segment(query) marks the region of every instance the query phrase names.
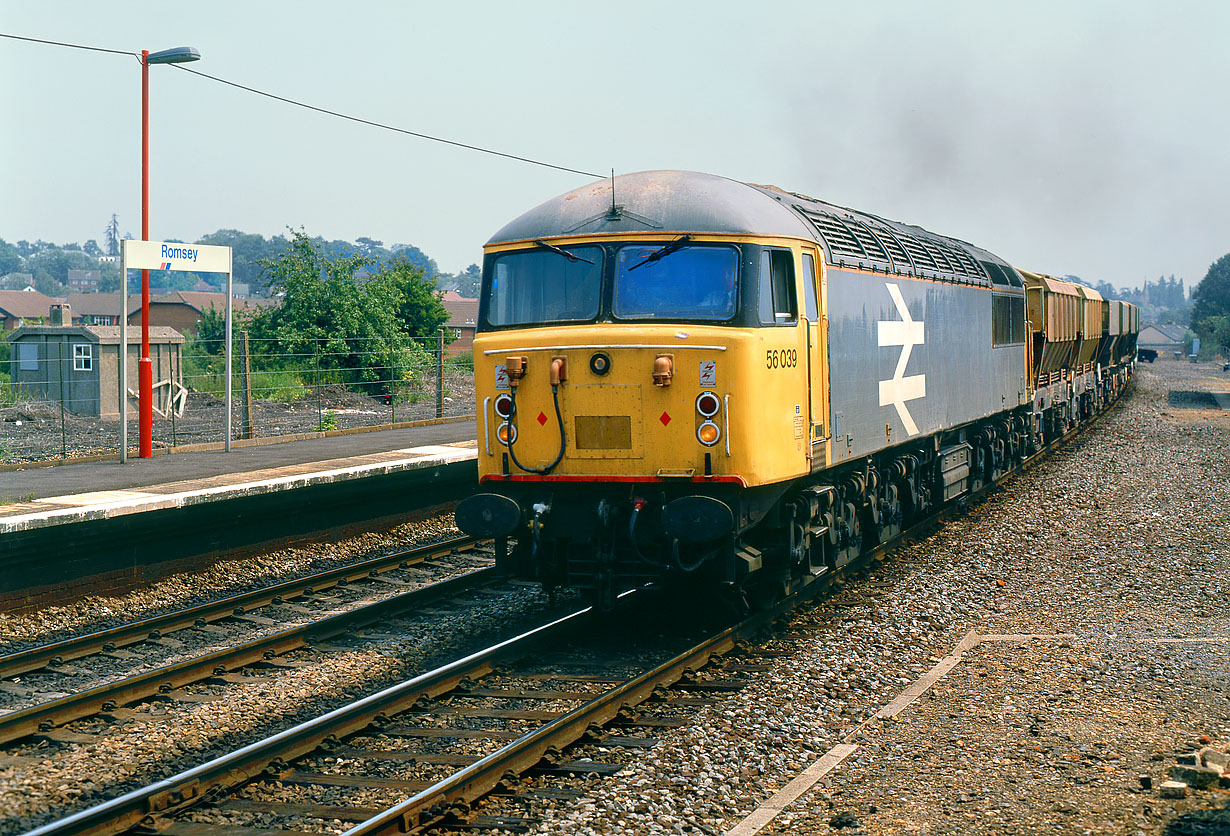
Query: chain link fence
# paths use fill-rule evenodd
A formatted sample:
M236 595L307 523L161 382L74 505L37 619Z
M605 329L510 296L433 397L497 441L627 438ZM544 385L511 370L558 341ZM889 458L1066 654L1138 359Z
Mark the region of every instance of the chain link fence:
M404 349L378 350L391 341L367 341L347 338L341 351L322 346L296 353L278 352L273 342L254 339L242 332L235 334L231 372L232 394L231 437L235 441L394 425L432 418L462 418L475 413L472 355L451 353L441 338L415 339ZM100 403L109 388L118 389L118 376L95 356L85 361L83 354L51 345L36 354L0 340L0 466L50 460L119 455L120 423L117 417L98 417ZM179 351L166 352L155 364L153 449L224 442L226 423L224 346L221 341L189 338ZM138 422L135 361L129 360L128 455L136 457Z

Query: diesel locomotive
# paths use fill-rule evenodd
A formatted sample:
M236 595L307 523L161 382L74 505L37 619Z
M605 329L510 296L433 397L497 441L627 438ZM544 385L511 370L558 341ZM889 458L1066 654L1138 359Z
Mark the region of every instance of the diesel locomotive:
M548 201L507 224L486 244L475 350L479 492L458 505L456 523L467 533L496 539L499 566L552 587L577 587L608 608L620 591L650 582L710 583L745 600L780 594L844 565L946 503L958 502L1109 404L1126 383L1134 361L1138 311L1086 288L1013 267L1002 259L966 242L778 189L695 172L655 170L598 181Z

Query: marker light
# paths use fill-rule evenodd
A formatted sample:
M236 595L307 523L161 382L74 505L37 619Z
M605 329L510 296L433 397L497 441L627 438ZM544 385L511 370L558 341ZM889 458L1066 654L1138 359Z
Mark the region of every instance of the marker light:
M500 424L496 431L497 439L506 446L509 446L516 441L517 434L516 427L507 422Z
M721 434L718 426L713 421L706 421L701 424L697 430L697 437L700 442L707 446L712 446L716 444Z
M696 403L696 409L704 417L711 417L716 414L720 407L720 401L716 394L712 392L702 392L698 397Z
M494 410L498 416L506 420L511 416L513 403L510 395L506 393L497 396L494 403Z

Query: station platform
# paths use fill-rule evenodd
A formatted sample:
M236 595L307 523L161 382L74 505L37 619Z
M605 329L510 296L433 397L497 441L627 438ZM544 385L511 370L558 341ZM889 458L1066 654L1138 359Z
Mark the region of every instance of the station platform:
M221 501L237 495L283 490L401 470L418 469L475 458L473 419L454 422L243 446L237 441L229 453L219 450L163 453L148 459L131 458L123 465L117 461L62 464L0 473L0 536L12 531L110 515L138 512L198 501Z
M146 459L76 463L0 472L0 605L27 602L32 594L70 578L86 583L113 572L132 579L151 576L151 567L222 553L372 519L394 517L459 499L473 487L477 477L473 419L445 423L254 444L234 443L230 453L220 450L171 451Z

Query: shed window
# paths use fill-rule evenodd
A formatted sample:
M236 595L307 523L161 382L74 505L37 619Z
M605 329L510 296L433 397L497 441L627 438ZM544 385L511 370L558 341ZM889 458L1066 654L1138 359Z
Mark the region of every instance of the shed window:
M18 351L19 369L23 371L36 371L38 368L38 345L30 343L18 343Z
M92 371L92 348L91 344L73 344L73 365L74 371Z

